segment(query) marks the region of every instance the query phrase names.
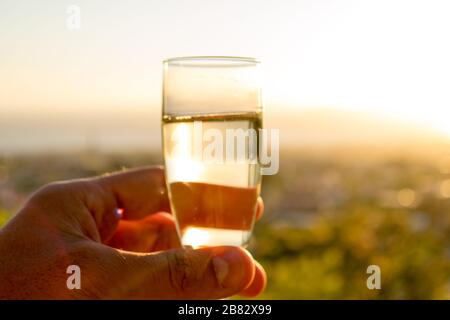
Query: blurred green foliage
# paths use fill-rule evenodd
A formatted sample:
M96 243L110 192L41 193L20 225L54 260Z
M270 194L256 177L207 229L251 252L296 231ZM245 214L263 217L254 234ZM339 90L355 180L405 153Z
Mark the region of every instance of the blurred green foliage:
M450 197L442 187L450 177L450 162L437 157L420 158L399 153L392 157L362 157L359 153L337 152L330 154L303 151L281 155L280 173L263 178L263 195L266 207L265 215L255 228L255 232L249 249L265 268L269 279L266 292L258 298L280 299L450 299ZM15 212L33 190L50 181L90 176L136 166L162 163L159 155L135 154L109 154L90 152L86 153L10 156L0 157L0 227ZM368 266L374 264L381 267L381 290L369 290L366 285Z
M431 299L448 298L448 287L450 276L450 262L448 256L448 230L437 230L438 226L421 230L415 230L411 223L413 213L399 210L388 210L381 212L372 206L358 206L346 211L320 217L313 227L306 229L299 229L287 226L278 228L266 224L256 227L256 236L258 240L253 252L265 267L269 276L268 289L261 298L310 299L350 299L371 298L394 299ZM366 268L373 264L380 266L382 274L382 290L368 290L366 286Z
M4 210L1 210L0 208L0 227L4 225L7 221L11 215L10 213Z

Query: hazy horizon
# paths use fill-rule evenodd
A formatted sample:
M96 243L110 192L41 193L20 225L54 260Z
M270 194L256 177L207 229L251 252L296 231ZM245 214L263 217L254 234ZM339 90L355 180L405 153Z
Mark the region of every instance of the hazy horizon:
M0 112L0 151L4 153L43 153L51 151L95 150L114 151L147 150L152 152L161 150L161 123L160 108L155 108L145 107L131 109L122 107L106 108L87 110L59 110L51 112L41 112L33 110L27 112L5 113ZM300 147L381 146L391 147L396 145L415 146L450 145L450 139L444 132L414 123L384 117L368 112L354 111L325 108L299 108L289 112L289 117L269 110L264 114L264 127L280 129L281 147L286 149Z

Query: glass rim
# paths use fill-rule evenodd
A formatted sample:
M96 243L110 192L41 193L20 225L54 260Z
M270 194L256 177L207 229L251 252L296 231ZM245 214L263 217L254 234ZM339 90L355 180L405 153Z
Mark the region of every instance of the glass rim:
M182 56L178 57L174 57L163 60L163 64L179 66L198 67L217 67L230 66L234 67L259 64L261 62L256 58L252 57L232 56ZM208 64L202 64L206 62L212 62Z

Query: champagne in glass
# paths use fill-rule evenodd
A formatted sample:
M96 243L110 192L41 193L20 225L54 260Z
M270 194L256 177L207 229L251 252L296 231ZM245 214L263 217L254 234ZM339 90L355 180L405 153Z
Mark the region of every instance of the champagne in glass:
M250 58L216 57L188 57L170 59L164 62L163 145L166 170L166 179L172 211L175 217L177 228L182 244L195 247L219 245L245 246L250 238L255 218L256 205L260 190L261 176L258 160L259 130L262 126L262 111L257 61Z

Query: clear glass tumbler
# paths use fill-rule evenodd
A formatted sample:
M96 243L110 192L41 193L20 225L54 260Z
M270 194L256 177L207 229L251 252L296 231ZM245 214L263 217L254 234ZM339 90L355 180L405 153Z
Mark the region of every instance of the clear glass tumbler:
M166 168L166 179L172 211L175 217L178 233L183 245L195 247L223 245L245 246L248 242L254 225L257 202L260 190L261 174L258 153L260 146L260 130L262 126L262 107L259 62L253 58L239 57L204 57L172 58L163 62L164 70L162 129L164 160Z

